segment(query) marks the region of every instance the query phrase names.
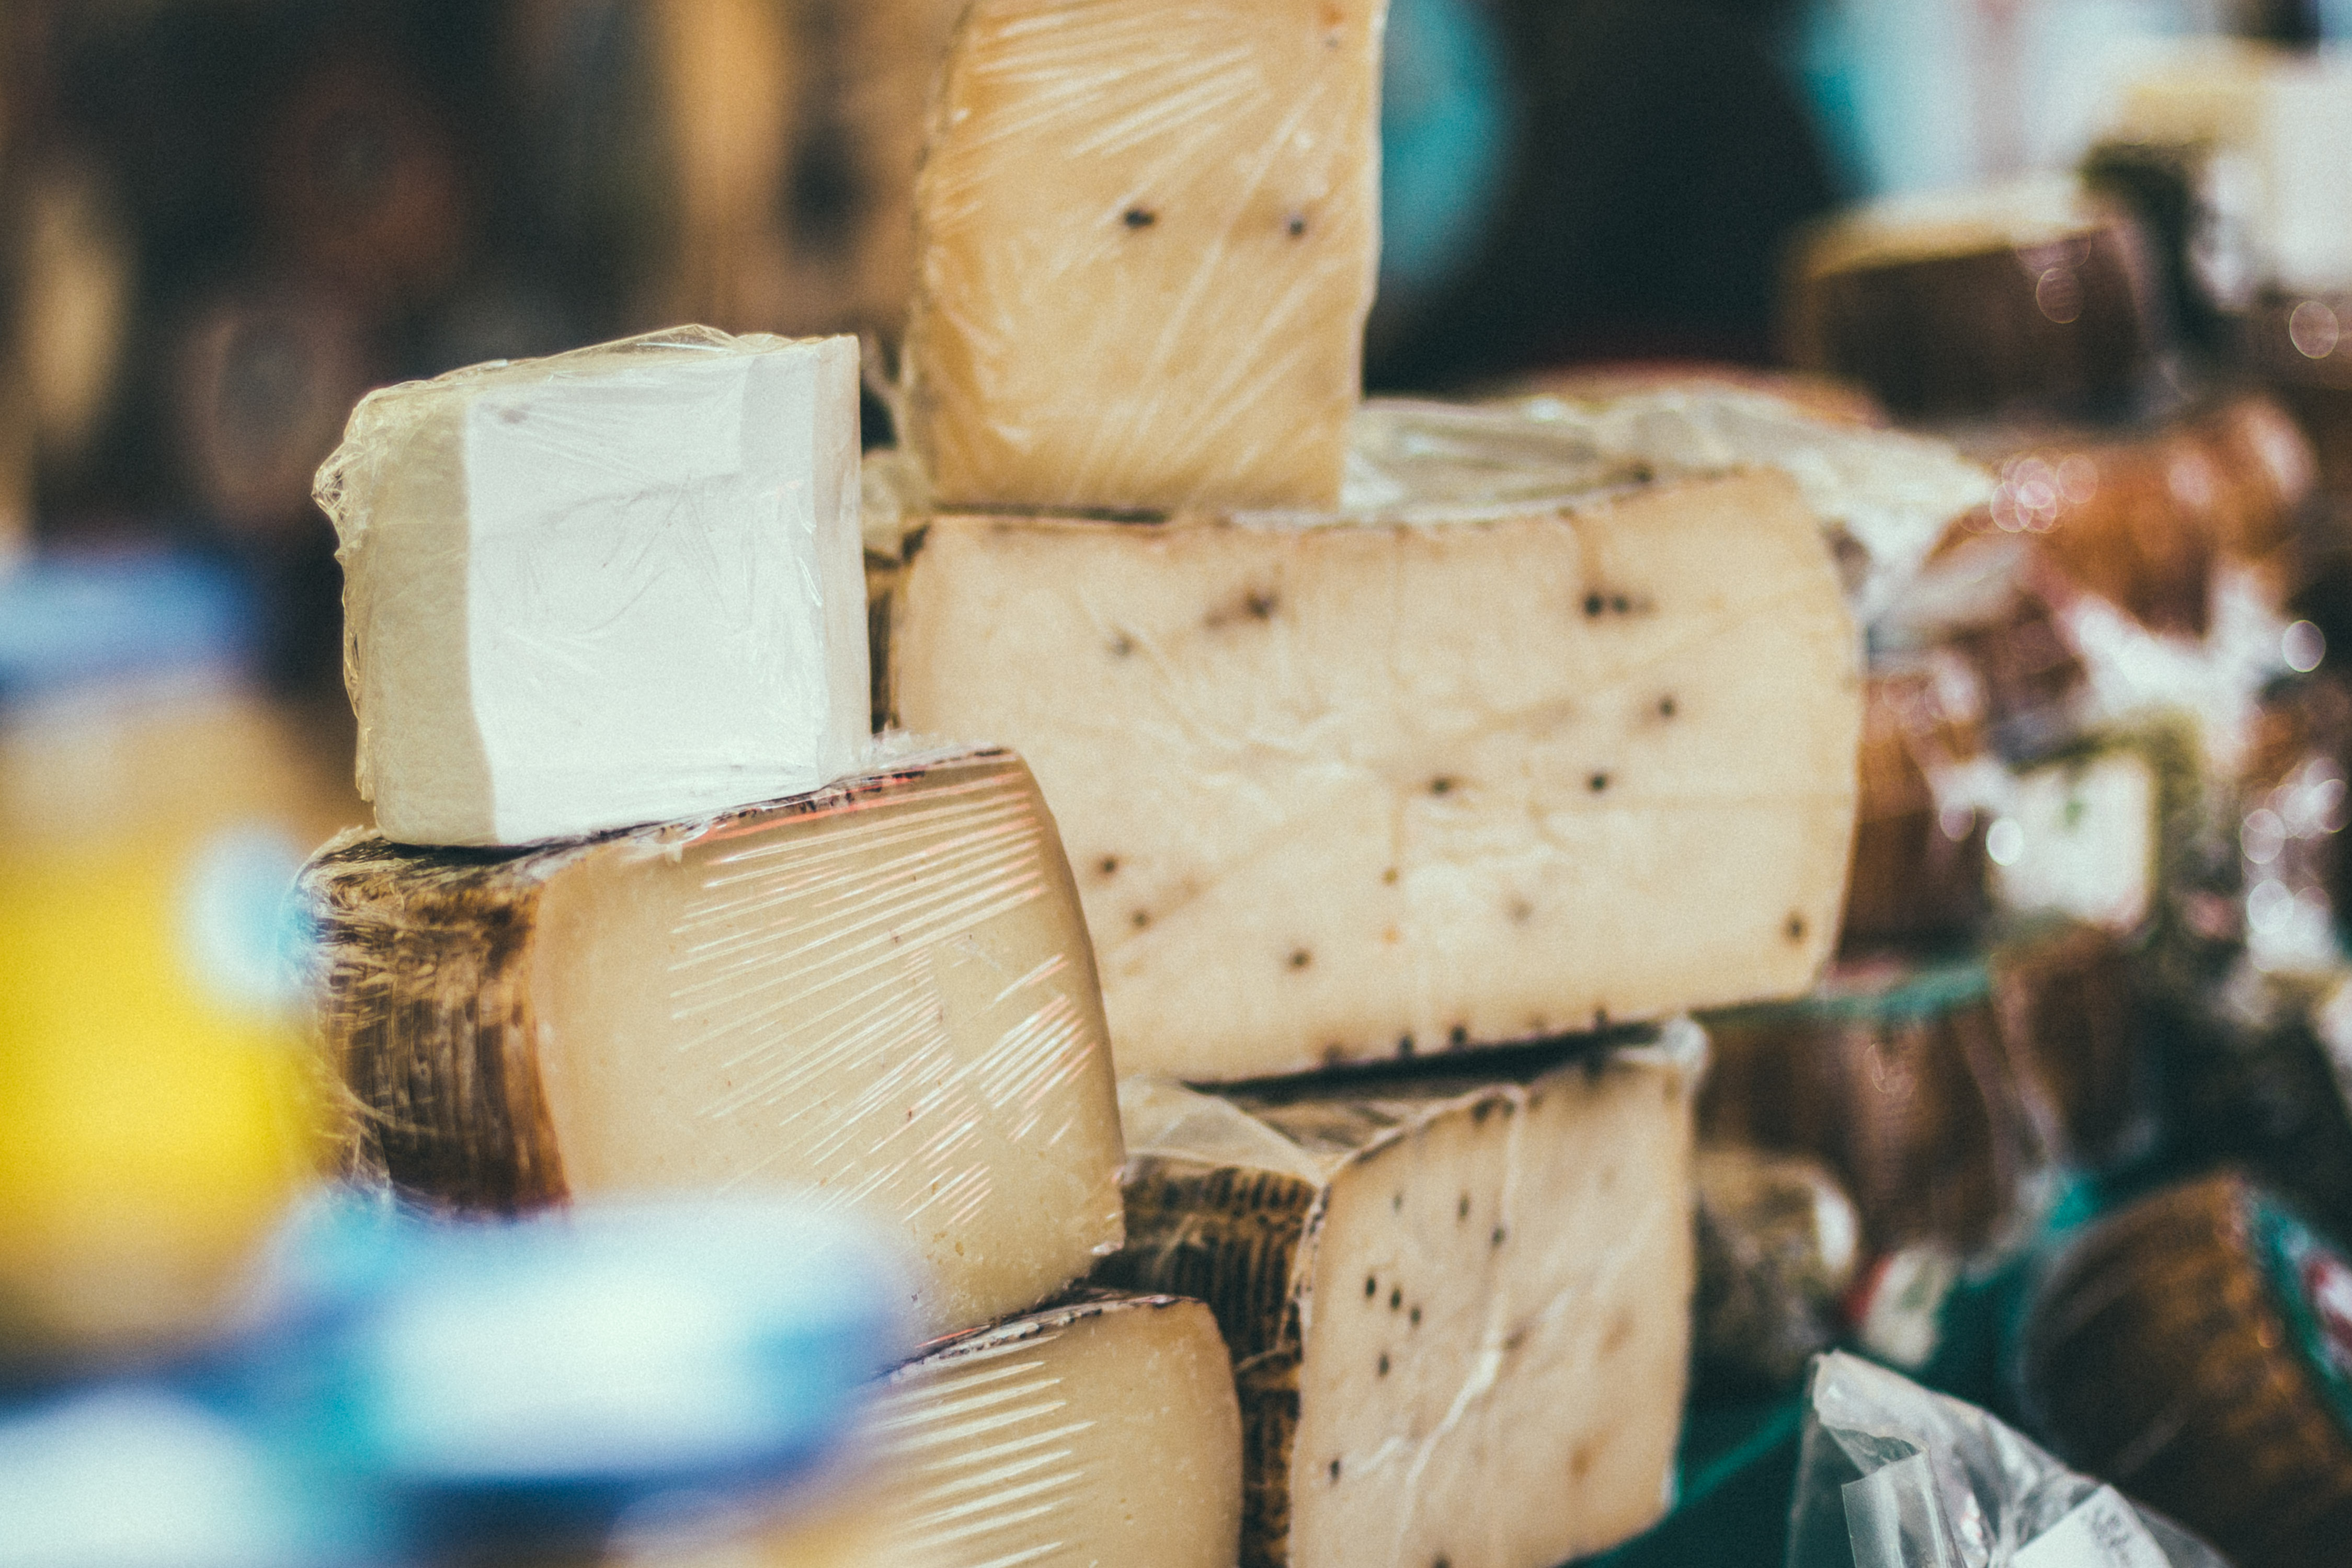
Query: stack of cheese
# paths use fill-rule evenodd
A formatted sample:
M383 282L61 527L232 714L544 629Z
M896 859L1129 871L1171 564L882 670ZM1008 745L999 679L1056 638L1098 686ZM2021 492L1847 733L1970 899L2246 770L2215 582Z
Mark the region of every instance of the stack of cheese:
M461 1207L520 1207L623 1190L794 1183L898 1225L930 1266L914 1309L941 1336L1032 1309L1077 1279L1204 1300L1085 1296L953 1343L898 1376L877 1439L897 1480L839 1551L898 1563L1230 1562L1357 1563L1544 1568L1642 1530L1669 1498L1690 1328L1692 1105L1705 1046L1682 1012L1803 992L1834 945L1854 809L1860 653L1849 602L1875 603L1980 485L1941 448L1815 420L1758 392L1650 391L1610 403L1360 405L1360 335L1374 274L1379 0L978 0L950 52L918 194L919 279L889 485L905 510L881 529L884 704L914 732L985 737L1020 752L862 741L868 695L849 350L682 332L389 392L363 404L321 490L343 531L363 766L385 832L331 844L310 872L330 1037L361 1109L360 1159L410 1192Z
M1215 1325L1204 1308L1154 1297L1093 1297L1034 1316L1121 1241L1120 1138L1095 969L1055 826L1024 763L1005 750L868 741L855 345L683 331L389 390L362 403L320 489L343 537L352 690L362 724L361 774L383 830L331 841L307 870L325 1039L354 1102L353 1162L414 1197L454 1209L503 1211L625 1193L801 1188L899 1233L923 1264L908 1314L938 1349L897 1375L879 1465L898 1479L879 1552L890 1562L955 1562L1076 1542L1089 1556L1215 1567L1231 1560L1238 1511L1238 1420ZM1034 1457L1045 1501L992 1480L1009 1452ZM978 1384L1007 1396L993 1423L962 1419ZM1148 1452L1170 1462L1160 1487L1135 1491ZM1073 1420L1102 1424L1087 1444L1066 1443Z

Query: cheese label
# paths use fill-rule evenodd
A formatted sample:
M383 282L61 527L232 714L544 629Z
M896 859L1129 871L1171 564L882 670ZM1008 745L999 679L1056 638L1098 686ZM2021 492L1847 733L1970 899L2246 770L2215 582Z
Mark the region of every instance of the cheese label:
M2257 1251L2268 1273L2272 1291L2305 1364L2310 1369L2321 1396L2347 1434L2352 1436L2352 1262L2294 1216L2272 1204L2254 1205L2253 1223L2257 1235Z
M2167 1555L2139 1519L2134 1507L2112 1487L2101 1487L2049 1529L2018 1552L2011 1561L2014 1568L2170 1568Z

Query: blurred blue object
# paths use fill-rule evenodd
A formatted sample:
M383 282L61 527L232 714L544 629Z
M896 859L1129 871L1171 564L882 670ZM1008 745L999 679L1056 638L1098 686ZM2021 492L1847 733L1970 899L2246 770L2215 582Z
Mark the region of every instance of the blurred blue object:
M1476 0L1390 0L1380 129L1382 155L1381 288L1424 291L1449 281L1471 259L1500 205L1509 172L1512 120L1508 85L1493 22Z
M0 704L63 694L74 688L120 680L189 674L243 674L256 656L259 612L250 588L239 576L219 564L182 553L143 551L125 554L48 552L0 570Z
M224 1370L236 1404L290 1452L391 1490L428 1536L593 1540L625 1510L667 1492L770 1488L820 1461L846 1432L870 1380L911 1350L898 1257L864 1229L790 1202L740 1199L614 1204L508 1221L436 1222L357 1195L317 1202L290 1224L272 1260L275 1326Z
M383 1519L362 1491L320 1488L246 1430L181 1395L149 1384L111 1384L0 1412L0 1568L356 1568L388 1562Z

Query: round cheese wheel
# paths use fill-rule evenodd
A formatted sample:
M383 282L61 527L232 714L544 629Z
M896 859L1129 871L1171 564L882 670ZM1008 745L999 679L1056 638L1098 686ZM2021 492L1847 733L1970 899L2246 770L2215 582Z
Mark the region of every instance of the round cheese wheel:
M2038 183L1879 203L1832 220L1802 241L1791 275L1785 312L1790 351L1800 367L1850 377L1869 388L1899 417L1982 414L2016 407L2122 407L2138 391L2160 344L2149 271L2137 230L2122 209L2089 195L2071 182Z
M2234 1561L2273 1568L2314 1568L2342 1563L2352 1538L2352 1264L2340 1249L2277 1200L2236 1174L2222 1174L2163 1190L2098 1223L2063 1254L2039 1292L2025 1324L2021 1361L2030 1408L2063 1455L2209 1538Z

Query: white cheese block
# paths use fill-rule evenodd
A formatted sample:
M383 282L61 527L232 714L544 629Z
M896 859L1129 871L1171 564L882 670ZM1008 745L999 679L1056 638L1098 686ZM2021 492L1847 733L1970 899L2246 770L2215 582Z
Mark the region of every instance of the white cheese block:
M686 329L541 360L483 366L373 393L354 412L342 444L320 472L318 497L338 528L345 580L347 679L360 723L359 779L384 833L401 842L484 845L530 842L707 811L815 789L851 771L869 727L859 528L857 349L849 338L793 341Z
M1334 1568L1370 1563L1459 1568L1541 1568L1615 1544L1655 1521L1668 1501L1685 1384L1693 1285L1692 1094L1706 1049L1696 1026L1676 1020L1654 1045L1534 1053L1486 1081L1393 1075L1305 1082L1251 1097L1211 1097L1159 1081L1129 1079L1120 1091L1130 1147L1128 1244L1099 1277L1203 1297L1217 1312L1240 1384L1245 1439L1243 1563Z
M1361 338L1377 270L1380 0L977 0L951 47L917 186L918 281L907 340L905 425L940 497L954 504L1161 509L1189 505L1333 505L1341 485L1348 420L1360 397Z
M1987 834L1993 897L1999 909L2020 915L2061 915L2126 933L2137 932L2156 912L2164 862L2168 789L2163 768L2167 749L2160 736L2099 741L2063 757L2015 771Z
M1231 1367L1213 1317L1200 1301L1086 1290L1070 1300L955 1339L897 1370L880 1389L855 1478L814 1504L802 1500L786 1523L719 1541L656 1542L619 1556L625 1568L1233 1568L1240 1526L1241 1430Z
M2207 38L2178 41L2148 50L2139 67L2126 75L2110 111L2109 132L2119 139L2197 147L2221 162L2213 180L2222 233L2213 242L2242 248L2257 277L2231 283L2274 283L2291 291L2324 290L2352 286L2352 54L2311 52Z
M1317 517L1180 516L1160 526L972 515L932 518L907 570L890 639L897 713L912 728L999 736L1030 760L1060 822L1086 904L1121 1071L1224 1082L1547 1035L1805 988L1833 944L1853 830L1861 702L1856 639L1819 525L1781 475L1592 488L1580 500L1384 511Z
M1119 1242L1119 1133L1091 955L1052 819L1018 758L982 750L915 758L826 790L727 815L506 857L394 846L376 835L344 835L315 856L299 889L316 934L317 991L323 1040L360 1110L353 1162L415 1197L462 1209L510 1209L603 1194L775 1186L811 1189L900 1230L929 1268L913 1311L927 1335L959 1331L1035 1305Z

